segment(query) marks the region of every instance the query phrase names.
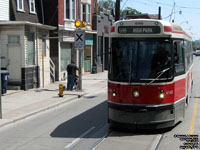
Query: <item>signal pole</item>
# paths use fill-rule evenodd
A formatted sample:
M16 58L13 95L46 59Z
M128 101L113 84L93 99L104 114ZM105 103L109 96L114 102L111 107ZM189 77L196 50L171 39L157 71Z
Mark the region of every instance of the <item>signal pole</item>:
M78 68L79 76L79 86L78 90L82 90L82 55L85 48L85 30L81 29L82 28L86 27L87 23L86 25L86 22L78 20L75 21L75 26L76 28L74 33L75 33L74 41L74 45L75 49L79 51L79 70Z
M77 90L82 90L82 54L83 50L79 50L79 84L78 82L79 86L79 89Z

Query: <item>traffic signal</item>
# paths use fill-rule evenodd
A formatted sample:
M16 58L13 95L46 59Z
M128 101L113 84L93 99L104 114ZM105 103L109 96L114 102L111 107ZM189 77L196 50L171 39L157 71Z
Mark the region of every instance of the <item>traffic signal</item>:
M85 21L75 20L75 27L78 28L83 28L87 26L87 23Z

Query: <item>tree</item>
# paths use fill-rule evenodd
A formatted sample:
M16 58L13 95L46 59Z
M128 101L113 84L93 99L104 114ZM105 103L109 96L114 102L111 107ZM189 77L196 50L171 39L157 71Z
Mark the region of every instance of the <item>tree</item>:
M125 9L120 12L122 16L130 15L137 14L142 14L142 13L135 9L130 7L126 7Z
M111 10L115 10L115 2L111 0L99 0L98 4L99 10L99 11L103 11L103 7L105 9Z
M115 1L111 0L99 0L98 4L99 10L99 11L103 11L103 7L105 9L111 10L112 12L112 9L114 13L115 11L115 6L116 0ZM120 11L121 16L131 15L136 14L142 14L142 13L135 9L130 7L126 7L125 9Z

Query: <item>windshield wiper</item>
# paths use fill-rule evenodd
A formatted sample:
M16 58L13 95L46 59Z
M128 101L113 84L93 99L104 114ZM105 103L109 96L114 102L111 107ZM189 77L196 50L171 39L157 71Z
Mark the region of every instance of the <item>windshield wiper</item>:
M157 73L158 74L159 74L157 77L150 82L145 85L149 85L148 86L150 85L154 82L162 75L173 67L173 66L170 67L165 69Z

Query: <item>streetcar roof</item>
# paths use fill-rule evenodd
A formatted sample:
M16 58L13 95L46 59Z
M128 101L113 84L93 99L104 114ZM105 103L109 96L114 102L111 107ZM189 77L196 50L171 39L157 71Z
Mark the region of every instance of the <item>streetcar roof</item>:
M190 40L192 40L192 38L188 33L184 31L182 27L178 24L173 23L162 20L152 19L129 19L127 20L121 20L117 21L112 25L117 29L118 27L125 26L139 27L152 26L160 26L161 30L159 34L142 34L137 34L137 36L154 36L152 35L159 36L168 36L176 38L184 38ZM115 32L112 31L112 27L111 29L111 36L116 36L114 35L122 36L126 35L127 36L131 36L136 35L135 33L127 34L120 34L115 31Z

